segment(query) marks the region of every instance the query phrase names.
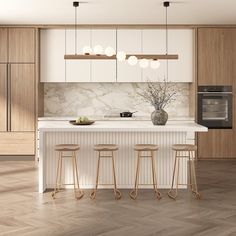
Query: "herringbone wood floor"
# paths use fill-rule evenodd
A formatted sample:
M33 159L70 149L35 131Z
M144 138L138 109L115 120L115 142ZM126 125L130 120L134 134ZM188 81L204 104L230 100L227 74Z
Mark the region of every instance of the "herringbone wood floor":
M156 235L165 236L188 236L192 235L201 236L231 236L236 235L236 162L229 161L205 162L198 162L198 172L199 187L203 197L201 201L196 200L184 191L181 192L177 201L170 200L166 194L166 190L162 190L163 198L159 201L154 198L152 191L141 191L138 200L134 201L129 199L127 190L123 191L123 198L118 201L114 200L111 191L106 190L102 190L98 192L97 200L93 201L89 199L89 191L87 191L85 196L81 201L76 201L73 197L73 191L69 190L60 193L55 201L51 199L49 192L43 195L38 194L37 189L37 168L33 162L0 162L0 235L29 236L42 236L46 235L65 236L75 235L82 236L91 236L96 235L105 236L122 235L137 236L152 236Z

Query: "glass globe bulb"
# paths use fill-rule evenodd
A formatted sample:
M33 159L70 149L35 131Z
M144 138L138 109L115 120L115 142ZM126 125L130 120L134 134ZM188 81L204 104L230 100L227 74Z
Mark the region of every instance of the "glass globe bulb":
M116 54L118 55L116 56L118 61L125 61L126 59L126 53L122 51L120 51Z
M160 66L160 62L157 60L152 60L150 64L152 69L158 69Z
M105 55L109 56L107 57L111 57L115 54L115 50L111 47L107 47L105 50Z
M130 56L128 59L128 63L132 66L136 65L138 61L137 57L135 56Z
M103 47L100 45L96 45L93 50L96 55L102 55L103 51Z
M83 54L85 55L89 55L93 52L92 51L91 47L87 46L86 46L84 47L83 48Z
M149 61L146 59L141 59L139 62L140 67L143 68L147 68L149 65Z

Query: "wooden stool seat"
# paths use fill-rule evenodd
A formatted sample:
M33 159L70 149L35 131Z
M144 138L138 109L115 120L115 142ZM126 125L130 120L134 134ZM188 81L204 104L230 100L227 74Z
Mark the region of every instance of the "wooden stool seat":
M160 148L159 147L158 145L150 144L136 144L134 148L136 151L156 151Z
M197 146L196 145L188 144L176 144L172 146L172 150L177 151L195 151L197 150Z
M150 144L136 144L134 147L134 149L137 153L137 164L135 177L135 181L134 188L130 193L130 198L134 200L137 198L138 194L138 186L141 185L150 185L148 184L139 184L140 167L142 158L147 158L151 161L152 169L152 183L154 191L155 194L158 199L161 199L161 194L158 190L157 185L156 166L155 162L154 153L159 149L158 145ZM144 151L144 155L143 153Z
M192 193L195 194L196 198L200 200L200 194L198 191L197 183L196 178L195 163L195 159L194 154L197 150L197 146L196 145L188 144L173 144L172 149L175 153L175 158L173 171L172 182L171 187L168 193L168 196L173 199L176 199L178 194L178 187L181 185L189 185L191 188ZM181 163L180 160L183 160L185 157L188 161L189 165L188 164L189 174L189 184L181 183L179 183L179 167ZM174 182L176 186L175 190L175 194L174 191ZM175 182L175 178L177 179Z
M94 146L94 150L99 151L114 151L118 150L118 146L114 144L99 144Z
M107 158L112 160L112 171L113 173L114 195L117 200L121 198L121 193L117 188L115 171L114 152L118 150L119 147L117 145L113 144L98 144L94 146L94 150L98 152L97 172L96 177L96 182L95 187L90 196L91 199L95 199L99 183L99 179L100 161L102 159L107 159ZM106 183L102 185L111 185ZM101 154L104 153L104 152L108 154ZM110 155L107 155L109 154L110 152Z
M55 151L78 151L80 148L80 146L76 144L60 144L55 146Z
M73 185L74 187L74 194L76 199L80 199L84 196L84 192L80 189L79 182L77 164L76 152L80 149L80 146L76 144L60 144L55 146L55 151L57 151L59 155L57 166L56 179L56 184L54 190L52 194L53 199L55 199L56 193L58 193L59 192L62 185ZM62 171L63 159L65 158L70 158L72 163L73 183L71 184L62 183L61 179L62 177ZM65 153L69 153L68 155L63 154ZM78 194L77 192L78 189ZM76 186L77 184L77 188Z

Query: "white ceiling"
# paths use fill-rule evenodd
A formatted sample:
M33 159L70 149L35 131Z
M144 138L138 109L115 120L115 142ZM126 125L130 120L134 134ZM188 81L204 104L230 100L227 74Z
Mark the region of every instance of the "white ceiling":
M86 0L91 3L81 5L78 10L78 22L85 24L163 24L165 17L165 9L163 8L161 0ZM0 0L0 24L68 24L74 22L74 10L72 4L73 0ZM183 2L176 4L172 4L169 10L169 22L173 24L236 24L236 0L173 0L176 2Z

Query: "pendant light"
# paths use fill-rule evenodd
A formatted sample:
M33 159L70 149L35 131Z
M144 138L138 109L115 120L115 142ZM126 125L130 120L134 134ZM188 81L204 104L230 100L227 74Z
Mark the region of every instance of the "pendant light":
M166 9L166 23L165 21L166 25L165 23L166 35L166 55L168 55L168 7L170 6L170 2L169 1L165 1L164 3L163 1L163 5ZM168 71L169 71L168 69L169 63L167 58L166 60L166 81L168 81Z
M151 68L156 69L160 66L160 62L157 60L167 60L167 80L168 78L168 60L177 60L179 55L175 54L168 54L168 14L167 10L171 3L167 1L163 2L163 5L166 9L166 53L157 55L158 54L126 54L126 53L122 51L115 54L115 50L113 48L109 47L107 47L104 51L101 45L96 45L93 49L94 54L92 56L92 50L89 46L85 46L83 49L83 54L77 54L77 9L80 5L82 3L88 3L86 2L80 2L76 1L72 3L75 10L75 24L74 28L75 32L75 53L73 54L68 55L64 55L64 59L75 60L73 59L84 60L114 60L123 61L128 60L129 65L136 65L139 59L140 61L139 63L142 68L147 68L149 65L149 61L147 60L151 60L150 64Z

